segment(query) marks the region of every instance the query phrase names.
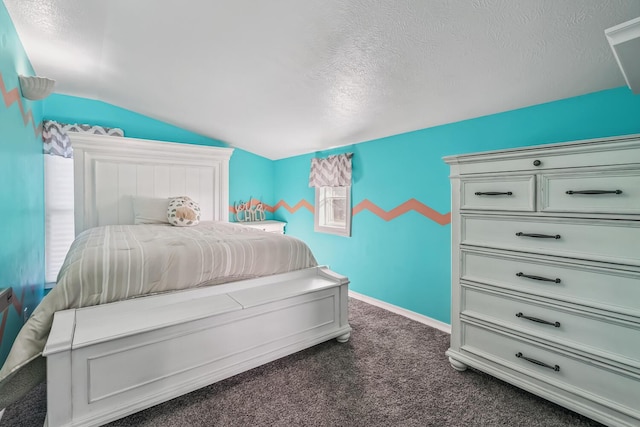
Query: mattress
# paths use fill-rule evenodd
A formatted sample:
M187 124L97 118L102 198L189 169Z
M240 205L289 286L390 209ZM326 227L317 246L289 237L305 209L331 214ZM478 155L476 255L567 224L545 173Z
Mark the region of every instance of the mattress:
M117 225L92 228L81 233L72 244L58 277L57 284L38 306L20 332L0 373L0 409L9 404L45 378L44 359L41 355L56 311L108 303L141 296L266 276L312 267L318 264L306 243L290 236L265 232L233 223L213 222L202 222L194 227L175 227L168 225Z

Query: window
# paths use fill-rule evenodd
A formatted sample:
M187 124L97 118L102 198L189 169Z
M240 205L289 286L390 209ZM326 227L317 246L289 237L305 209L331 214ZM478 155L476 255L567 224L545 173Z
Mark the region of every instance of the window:
M350 237L351 233L351 186L335 187L324 186L315 188L315 202L314 225L314 231Z
M45 181L45 287L49 288L54 286L59 271L75 235L74 226L74 192L73 159L61 157L56 155L44 155Z
M50 120L42 120L43 127L42 134L43 140L45 187L45 288L50 288L54 286L59 272L69 249L75 237L74 212L74 162L72 156L71 138L69 132L75 135L83 134L92 135L96 134L122 137L124 133L121 129L82 124L65 124Z
M315 188L314 227L315 232L320 232L351 237L351 209L352 159L353 153L345 153L324 158L312 158L309 179L309 186Z

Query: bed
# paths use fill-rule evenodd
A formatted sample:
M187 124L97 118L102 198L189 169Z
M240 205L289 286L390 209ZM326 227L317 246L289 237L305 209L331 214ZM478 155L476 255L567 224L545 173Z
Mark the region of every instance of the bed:
M77 238L66 259L55 289L41 302L40 312L51 311L45 315L35 313L23 330L37 329L30 342L47 340L40 353L46 358L47 398L47 426L94 426L106 423L327 340L348 341L351 329L348 323L348 279L323 266L318 266L308 247L296 239L229 223L228 164L232 149L89 135L74 135L75 221ZM174 227L166 224L136 225L135 198L164 198L177 195L187 195L201 204L201 223L193 227ZM122 258L119 264L102 264L103 259ZM90 284L87 276L96 277L98 284ZM190 245L197 252L186 252Z

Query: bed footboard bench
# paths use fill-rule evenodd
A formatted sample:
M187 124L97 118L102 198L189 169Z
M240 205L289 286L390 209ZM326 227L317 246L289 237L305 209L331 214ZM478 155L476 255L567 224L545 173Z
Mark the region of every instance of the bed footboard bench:
M47 359L47 416L45 427L101 425L333 338L341 342L348 341L351 329L348 323L348 279L323 266L288 273L221 285L150 296L97 306L62 311L55 314L52 329L43 354Z

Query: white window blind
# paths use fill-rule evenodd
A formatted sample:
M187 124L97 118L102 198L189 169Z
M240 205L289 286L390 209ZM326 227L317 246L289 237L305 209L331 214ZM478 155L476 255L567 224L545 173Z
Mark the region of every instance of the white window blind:
M316 195L315 199L314 216L314 231L350 237L351 233L351 201L350 197L351 189L350 185L344 187L316 187L315 191Z
M345 228L346 224L346 209L347 189L350 187L320 187L319 207L318 211L320 224L327 227Z
M44 169L45 183L45 279L48 288L54 285L59 271L75 235L74 224L74 194L73 159L52 155L45 155Z

